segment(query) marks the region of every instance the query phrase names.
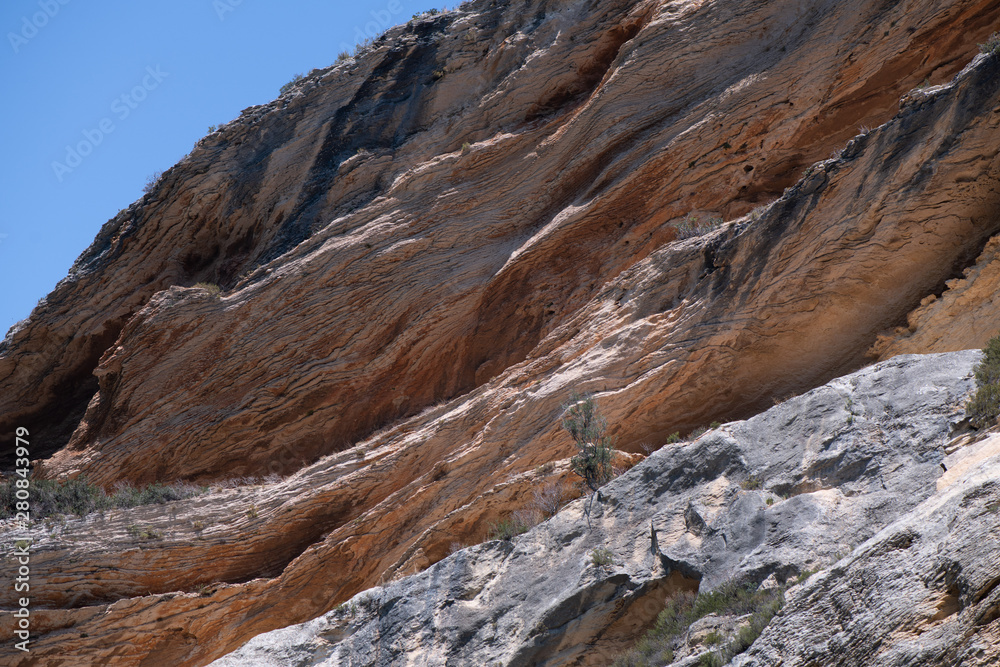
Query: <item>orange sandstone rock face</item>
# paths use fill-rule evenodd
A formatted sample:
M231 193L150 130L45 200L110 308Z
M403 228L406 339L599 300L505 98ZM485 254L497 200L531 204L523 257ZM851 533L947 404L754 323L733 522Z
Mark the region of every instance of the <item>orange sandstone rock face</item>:
M872 356L883 358L910 353L942 352L984 347L987 341L1000 332L1000 311L994 299L1000 291L1000 237L992 237L974 264L964 270L962 277L947 281L945 289L941 295L931 294L921 300L920 306L907 315L908 327L901 327L878 338L871 351Z
M374 583L439 561L455 543L480 539L488 523L524 504L545 475L534 468L573 453L557 419L571 390L595 391L622 448L631 450L722 417L741 416L863 364L874 341L969 265L999 229L998 60L984 57L951 84L911 94L897 114L898 98L925 79L941 85L966 64L1000 17L1000 8L990 1L875 3L719 3L617 1L599 3L535 1L528 9L485 1L394 29L362 57L311 74L290 93L245 115L204 140L148 195L108 223L65 281L0 347L0 432L28 424L48 454L41 468L50 478L83 474L102 484L276 474L292 477L240 495L222 492L140 515L168 535L161 543L123 546L132 515L108 518L98 543L55 540L39 556L46 570L38 613L43 635L32 660L200 665L261 632L316 616ZM690 215L730 221L706 236L674 243L675 225ZM221 284L222 296L190 286L199 280ZM69 538L92 530L90 523L68 528ZM564 463L550 475L570 484ZM769 208L745 215L793 186ZM857 137L858 126L886 124ZM802 169L842 148L839 157Z

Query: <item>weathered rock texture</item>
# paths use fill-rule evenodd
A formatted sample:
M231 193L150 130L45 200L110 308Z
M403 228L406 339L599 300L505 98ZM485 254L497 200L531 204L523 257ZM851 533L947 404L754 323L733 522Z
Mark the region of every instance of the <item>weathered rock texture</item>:
M52 474L85 471L100 482L258 472L285 445L306 461L352 444L379 427L485 383L512 364L551 348L539 342L570 324L580 306L608 295L609 281L670 240L669 222L693 213L732 219L794 184L804 167L840 149L861 125L875 126L894 115L899 96L926 78L941 84L966 63L1000 16L995 2L875 4L870 2L670 3L617 0L613 2L535 2L527 8L484 2L393 30L362 58L314 73L292 92L211 134L148 195L110 222L53 295L3 344L0 436L29 425L41 452L69 445L49 466ZM703 370L735 364L708 359L710 332L672 341L673 356L705 389L660 402L675 416L637 430L693 427L707 415L753 411L772 394L802 389L858 363L875 337L979 255L986 237L998 231L992 69L944 94L922 95L890 129L856 141L845 163L817 171L805 196L717 259L699 250L669 256L675 266L658 268L677 300L650 305L665 318L700 324L740 322L743 337L767 335L771 350L782 347L767 324L769 277L781 277L785 308L799 314L825 302L813 326L840 340L821 316L833 312L849 335L835 350L801 350L784 365L754 363L759 389L736 386L724 400L702 401L733 386L727 369L722 383ZM717 297L689 312L710 282L716 292L741 277L756 298L745 306ZM200 280L232 288L221 301L180 287ZM828 287L820 291L795 264L796 259ZM849 300L855 322L840 316L838 298ZM605 336L618 329L610 313L601 323ZM754 263L735 264L756 244ZM832 243L830 253L817 259L815 249Z
M994 664L1000 657L1000 511L1000 435L976 442L952 434L960 426L977 351L946 354L902 356L830 383L746 421L728 424L686 445L661 450L604 488L589 531L581 514L582 499L512 543L494 541L459 552L419 574L362 593L338 609L312 621L259 636L213 666L260 665L607 665L618 650L630 645L678 590L708 590L729 579L758 583L773 575L780 582L817 567L823 570L789 592L790 602L739 664L771 665L902 664ZM610 548L615 564L602 568L590 562L592 549ZM746 490L750 478L762 481L759 489Z
M949 280L943 293L929 295L922 300L919 306L907 316L908 326L880 336L870 352L880 358L889 358L895 355L927 350L950 351L983 346L988 339L1000 333L1000 308L995 300L1000 291L1000 258L997 253L1000 248L1000 238L992 237L974 264L965 269L962 277Z
M557 422L571 390L596 391L622 448L631 451L719 418L743 417L863 364L873 343L967 268L999 230L1000 61L983 55L956 77L1000 18L995 2L692 2L535 0L529 3L477 2L393 29L362 56L314 73L273 103L252 109L203 141L145 197L108 223L65 281L0 346L0 439L26 425L47 477L83 474L103 484L279 474L283 482L173 504L176 520L154 507L68 525L65 533L40 539L36 627L42 633L33 660L200 665L275 627L316 617L363 589L441 561L455 543L479 541L490 522L524 505L547 477L569 486L565 463L573 448ZM707 236L674 243L675 224L690 214L730 220ZM156 526L165 539L136 545L127 530L132 523ZM971 326L952 312L937 337ZM198 280L220 283L223 296L190 286ZM898 99L925 78L936 85ZM879 127L854 138L859 124ZM743 215L781 194L768 208Z

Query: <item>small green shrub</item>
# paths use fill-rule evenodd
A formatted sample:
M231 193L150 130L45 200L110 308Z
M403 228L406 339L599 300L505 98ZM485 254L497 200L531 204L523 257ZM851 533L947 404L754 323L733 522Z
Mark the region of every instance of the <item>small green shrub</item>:
M210 125L208 128L208 134L214 133L215 132L219 129L219 125Z
M462 155L468 155L471 150L471 144L468 142L464 142L461 149Z
M586 511L589 526L590 509L600 487L612 479L614 475L613 460L613 439L607 435L607 422L597 411L597 407L592 397L574 394L565 408L563 427L569 432L579 452L571 458L570 465L572 471L583 479L587 486L593 493Z
M509 541L514 537L528 531L531 527L515 517L507 517L491 524L488 533L488 540L500 540Z
M988 54L992 54L1000 52L1000 32L993 32L985 43L978 45L981 53Z
M795 582L797 585L805 581L815 573L819 572L819 569L808 569L803 571L796 577Z
M258 517L258 511L257 507L252 503L247 512L247 518L254 519Z
M752 475L746 480L741 483L741 487L745 490L758 490L762 488L762 483L761 479L756 476Z
M300 73L297 74L289 81L280 88L280 94L282 95L286 93L292 89L296 83L304 79L304 75Z
M163 535L161 531L156 530L150 526L146 526L135 524L130 524L127 529L127 532L133 537L139 540L144 541L159 539L162 539Z
M679 432L675 432L666 437L665 444L674 444L678 443L682 441L682 439Z
M980 429L994 425L1000 415L1000 336L995 336L989 340L983 351L984 355L980 363L975 366L974 371L977 386L977 390L966 405L966 412L970 422L975 428Z
M613 554L610 549L604 547L600 547L593 550L590 555L592 564L596 567L603 567L613 565Z
M698 667L723 667L725 662L718 652L711 652L700 655L698 661Z
M594 399L590 396L574 395L567 406L562 426L570 433L578 449L578 454L572 457L570 464L573 471L582 478L593 492L612 479L613 440L606 434L607 426L606 420L598 413Z
M335 607L333 611L339 615L346 616L353 618L357 615L358 608L356 603L352 602L343 602Z
M350 58L351 54L346 50L341 52L337 55L336 62L338 63L342 62Z
M704 637L704 642L706 645L713 646L723 643L724 639L723 635L716 630L714 630Z
M217 284L206 282L199 282L194 285L195 288L199 288L208 291L211 295L216 296L221 293L221 288Z

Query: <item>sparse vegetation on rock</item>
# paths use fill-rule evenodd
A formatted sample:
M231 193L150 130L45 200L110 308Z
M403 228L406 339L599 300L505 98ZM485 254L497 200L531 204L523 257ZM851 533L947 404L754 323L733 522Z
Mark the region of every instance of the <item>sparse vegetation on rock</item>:
M635 647L615 660L614 667L655 667L673 661L676 653L682 646L685 634L693 623L709 615L743 617L735 634L727 638L717 631L710 632L703 641L711 650L701 654L697 665L707 667L721 666L750 646L784 604L784 587L764 588L729 581L710 592L698 594L681 593L670 599L658 616L655 625L637 643Z
M48 517L61 514L82 516L97 511L135 507L142 505L159 504L183 499L206 492L206 488L185 484L163 484L157 483L141 487L121 485L109 494L100 486L89 483L85 477L61 481L31 479L29 490L31 521L36 522ZM16 501L14 480L8 479L0 483L0 519L15 516Z
M589 523L590 509L599 489L613 478L613 440L608 436L606 419L598 413L593 396L574 395L567 406L562 426L571 434L579 452L571 459L571 470L582 478L593 494L586 510Z
M1000 49L1000 32L993 32L986 42L978 45L981 53L992 54L997 53Z
M143 193L148 194L152 191L162 175L162 171L156 171L148 176L146 182L143 187Z
M596 567L605 567L613 564L613 552L609 549L605 547L600 547L593 550L590 555L592 564Z
M304 76L302 73L297 74L289 81L280 88L280 94L284 94L291 90L296 84L304 78Z
M528 531L532 526L516 516L512 516L503 518L491 524L488 533L488 540L500 540L509 541L514 537Z
M980 429L994 425L1000 415L1000 335L990 339L983 350L984 355L982 360L974 369L977 389L966 405L966 411L971 424Z
M997 56L981 56L950 81L992 29L990 0L954 0L947 13L928 0L892 12L872 2L814 3L806 20L792 21L782 3L738 2L666 12L656 3L517 3L499 0L397 28L353 58L300 82L279 99L247 109L170 170L154 191L104 226L68 276L0 346L0 433L30 430L31 455L50 477L84 474L109 489L120 479L218 479L275 472L282 484L83 521L64 521L49 535L38 525L31 595L38 631L30 662L71 658L83 664L206 664L254 635L315 618L362 589L391 588L391 614L359 615L348 633L321 631L333 664L375 664L385 646L419 664L539 664L588 660L625 602L663 589L663 568L683 574L682 587L796 571L856 543L851 562L803 583L803 593L751 648L759 664L804 664L823 649L845 664L886 651L901 665L915 645L943 664L967 637L994 632L996 555L982 548L996 512L995 464L947 453L978 353L891 360L873 386L866 374L823 388L831 378L858 368L877 334L899 322L920 323L898 336L910 353L983 346L980 332L1000 318L982 281L1000 273L982 244L1000 225L991 213L996 163ZM572 387L593 388L620 441L632 450L724 415L748 417L790 392L804 393L776 410L666 448L510 544L491 542L446 559L450 542L482 539L488 520L507 516L509 537L552 512L531 507L534 489L588 477L590 437L575 450L556 421ZM168 555L133 540L120 549L93 548L95 540L119 541L132 520L174 534ZM734 222L699 239L675 243L674 225L693 212ZM201 609L170 595L211 581L233 582ZM907 516L914 527L866 557L860 545ZM230 288L239 275L251 276L222 303L185 285L208 278ZM589 551L600 544L615 552L614 582L595 575ZM926 74L942 85L897 113L900 94ZM929 617L947 598L957 575L963 608L928 627ZM845 430L844 395L856 396L865 411ZM767 492L739 488L750 473L762 475ZM866 138L847 140L862 123L880 128ZM777 199L809 163L820 167ZM716 649L728 643L732 628L718 628ZM466 138L477 159L456 155ZM558 470L531 474L551 458ZM852 617L847 631L829 618Z
M203 289L207 291L214 296L218 296L221 292L221 288L217 284L206 282L199 282L194 285L195 288Z
M148 525L130 524L127 529L128 533L137 540L144 541L155 540L162 539L163 535L162 531L157 530Z
M713 217L705 220L694 214L690 214L686 219L675 225L677 232L676 239L684 239L705 234L721 226L724 222L722 218Z

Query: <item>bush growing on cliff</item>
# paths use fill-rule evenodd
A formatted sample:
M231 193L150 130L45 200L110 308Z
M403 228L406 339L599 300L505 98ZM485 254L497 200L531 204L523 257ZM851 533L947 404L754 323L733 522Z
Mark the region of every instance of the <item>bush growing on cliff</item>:
M695 595L683 592L670 599L658 616L655 625L627 652L619 656L613 663L614 667L650 667L672 662L673 657L689 627L696 621L712 613L722 616L749 616L745 625L727 642L720 636L714 637L714 650L702 654L698 664L708 666L722 665L749 647L784 604L784 587L765 589L729 581L710 592Z
M488 540L500 540L509 541L514 537L528 531L533 526L520 517L515 515L500 520L490 525L488 536Z
M572 437L578 449L578 453L570 461L572 471L581 477L593 493L586 512L589 526L590 507L600 487L612 479L614 472L612 464L613 456L613 440L606 434L607 426L605 418L598 413L595 402L591 396L580 396L574 394L566 408L563 425Z
M977 390L966 405L967 416L974 427L980 429L994 425L1000 415L1000 335L989 340L983 351L984 355L980 363L974 368Z
M156 184L160 179L163 172L157 171L147 177L147 181L143 187L143 192L148 195L154 188Z
M613 551L605 547L600 547L591 551L590 556L592 564L596 567L600 568L613 565L614 561Z
M294 85L305 77L302 73L297 74L289 81L280 88L280 94L284 94L291 90Z
M210 294L214 296L218 296L221 292L221 288L217 284L205 282L198 282L193 287L207 290Z
M978 45L981 53L990 54L997 53L1000 49L1000 32L993 32L986 42Z
M134 524L130 524L127 529L127 532L134 538L138 540L143 541L162 539L163 535L162 531L157 530L149 526Z

